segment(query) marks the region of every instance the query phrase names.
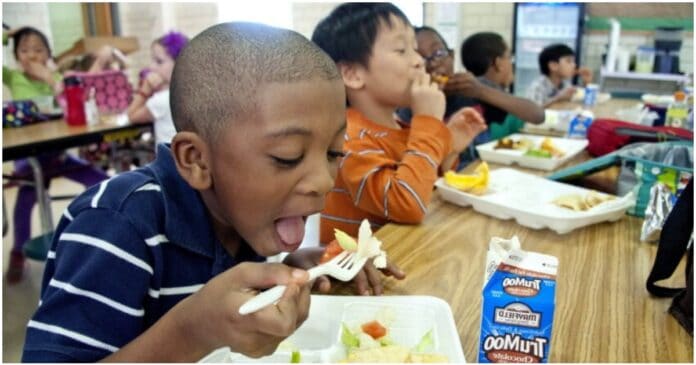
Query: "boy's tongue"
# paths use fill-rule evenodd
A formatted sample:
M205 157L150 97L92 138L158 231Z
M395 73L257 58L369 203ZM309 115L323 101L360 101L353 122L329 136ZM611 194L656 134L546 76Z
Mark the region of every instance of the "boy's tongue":
M280 237L284 244L290 246L295 245L301 243L304 236L304 230L305 226L302 217L298 216L299 217L290 217L278 219L275 223L276 229Z

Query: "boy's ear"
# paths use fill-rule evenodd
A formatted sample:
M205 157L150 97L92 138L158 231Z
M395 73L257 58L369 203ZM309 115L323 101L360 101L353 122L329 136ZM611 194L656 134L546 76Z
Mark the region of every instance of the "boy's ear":
M550 73L554 73L558 71L559 67L559 62L557 61L550 61L548 64L548 68L550 72Z
M496 56L492 64L492 66L494 70L496 73L501 71L500 61L501 62L502 62L503 56Z
M196 133L186 131L177 133L172 140L171 145L171 149L176 166L180 174L193 189L200 190L204 190L212 187L212 181L210 167L211 166L210 159L211 154L207 143Z
M338 67L343 79L344 85L349 88L354 90L361 89L364 85L364 67L358 64L352 63L349 64L345 63L339 63Z

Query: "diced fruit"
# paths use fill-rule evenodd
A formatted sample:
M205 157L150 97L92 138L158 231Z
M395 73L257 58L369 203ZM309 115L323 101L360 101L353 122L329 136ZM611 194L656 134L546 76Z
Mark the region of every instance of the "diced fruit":
M363 332L369 335L374 339L378 339L386 335L387 329L383 326L377 321L373 321L362 324L361 328Z
M335 238L338 243L344 250L349 251L357 251L358 244L354 238L350 236L346 233L338 229L334 229Z
M323 254L320 260L320 263L324 263L330 260L339 254L343 251L343 249L340 245L337 240L333 240L327 245Z

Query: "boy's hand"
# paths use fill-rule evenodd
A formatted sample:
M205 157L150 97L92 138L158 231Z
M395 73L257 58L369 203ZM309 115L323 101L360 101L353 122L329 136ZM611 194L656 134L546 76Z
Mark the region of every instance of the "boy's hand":
M572 86L569 86L560 91L559 92L556 97L556 101L570 101L573 97L576 91L576 88Z
M411 88L411 109L413 115L427 115L442 120L444 116L446 106L444 93L440 90L437 83L431 82L430 75L424 72L419 72L414 78Z
M452 150L458 153L464 150L473 140L478 134L487 129L487 125L481 115L473 108L466 107L459 110L450 117L447 126L450 130L452 135Z
M388 263L386 269L376 269L372 263L372 260L368 260L365 265L352 281L355 285L356 294L363 295L371 295L369 294L380 295L383 293L382 276L391 276L400 280L405 278L405 273L394 264ZM317 265L325 249L322 247L313 247L311 248L304 248L288 255L284 262L288 265L308 269ZM322 293L328 293L331 289L331 282L328 276L319 276L314 283L313 288Z
M24 71L31 79L36 80L43 81L53 86L54 81L52 77L52 74L49 68L42 64L37 62L26 62L21 64Z
M304 285L309 277L306 271L280 264L260 263L241 263L210 280L202 289L180 302L172 311L176 313L182 331L193 341L198 341L204 354L223 346L228 346L235 352L239 352L247 356L260 357L273 353L280 342L290 335L304 322L308 315L310 298L308 285ZM277 304L247 315L238 314L239 307L254 295L256 289L268 288L278 284L288 285L285 292Z
M374 267L372 260L368 260L353 280L355 286L356 294L363 295L379 295L383 294L382 276L390 276L400 280L404 279L406 275L398 266L389 262L387 263L387 267L383 269L378 269Z
M593 74L591 70L589 68L585 67L581 67L576 70L576 74L580 76L583 81L583 84L586 85L592 83L593 78Z
M160 75L155 72L149 72L143 82L141 88L141 92L149 97L153 95L156 92L162 89L166 86L164 79Z
M483 86L473 74L469 72L465 72L461 73L457 73L451 76L443 89L446 94L458 94L469 97L478 99L480 95Z

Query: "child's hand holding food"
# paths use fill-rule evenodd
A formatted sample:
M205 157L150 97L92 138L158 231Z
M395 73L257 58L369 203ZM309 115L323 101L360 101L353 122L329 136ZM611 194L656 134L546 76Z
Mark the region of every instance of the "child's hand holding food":
M443 120L446 107L445 95L438 87L437 83L431 81L430 75L422 71L415 74L411 87L411 107L413 115L425 115L433 117L437 119Z

